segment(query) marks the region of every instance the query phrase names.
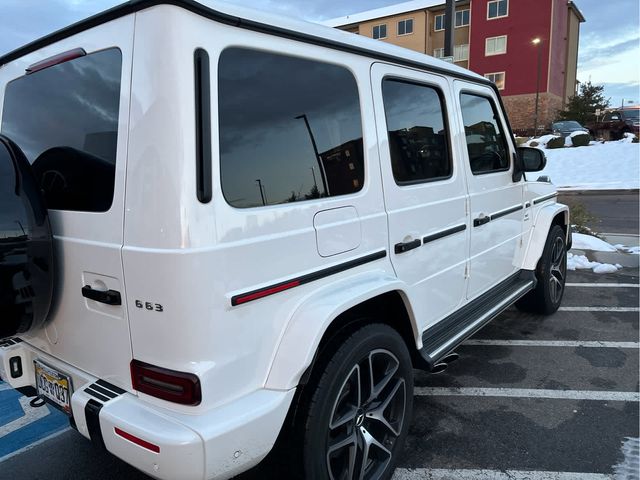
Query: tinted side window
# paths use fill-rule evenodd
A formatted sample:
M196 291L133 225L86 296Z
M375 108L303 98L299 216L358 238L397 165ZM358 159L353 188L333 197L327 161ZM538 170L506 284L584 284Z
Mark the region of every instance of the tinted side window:
M448 147L448 137L444 117L442 100L437 90L431 87L394 80L383 80L383 94L393 175L398 184L425 181L449 177L453 171Z
M309 60L238 48L229 48L222 53L219 64L219 129L222 190L226 200L231 206L243 208L286 203L353 193L361 190L364 180L364 168L361 118L357 84L352 74L346 68Z
M114 186L122 59L119 49L108 49L56 65L19 78L9 83L6 88L1 131L19 145L32 165L37 178L44 192L48 207L54 209L99 212L108 210L112 203Z
M509 154L503 130L493 101L488 98L476 95L463 93L460 98L468 152L471 169L474 174L480 174L508 170L510 165Z

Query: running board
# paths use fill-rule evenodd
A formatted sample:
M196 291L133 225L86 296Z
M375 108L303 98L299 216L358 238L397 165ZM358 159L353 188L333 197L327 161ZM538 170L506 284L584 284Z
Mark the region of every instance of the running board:
M430 368L437 364L444 357L465 340L483 327L498 315L535 287L536 279L534 271L521 270L485 293L476 298L460 309L426 330L422 335L423 347L419 352Z

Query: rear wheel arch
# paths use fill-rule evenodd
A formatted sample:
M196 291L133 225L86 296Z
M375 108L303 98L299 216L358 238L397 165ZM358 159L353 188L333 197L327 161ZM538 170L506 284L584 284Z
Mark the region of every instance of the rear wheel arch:
M311 363L307 368L299 381L302 386L308 382L318 358L337 337L346 336L367 324L376 323L388 325L399 333L403 339L411 355L414 365L420 365L421 358L416 345L417 332L415 323L412 319L406 296L401 291L394 290L374 296L346 310L335 317L324 332Z

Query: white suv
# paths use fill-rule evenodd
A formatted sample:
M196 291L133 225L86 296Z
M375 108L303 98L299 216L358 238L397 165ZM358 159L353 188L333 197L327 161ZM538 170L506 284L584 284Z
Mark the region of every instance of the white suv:
M147 474L162 479L228 478L257 464L271 451L287 447L294 478L389 478L409 428L412 406L412 367L441 371L458 345L511 304L551 314L560 304L565 280L569 214L549 182L527 182L523 172L543 169L545 156L537 149L517 149L496 86L474 73L410 51L324 27L223 5L209 7L190 1L143 0L126 3L0 57L1 170L0 299L0 376L13 387L40 397L64 410L79 433Z

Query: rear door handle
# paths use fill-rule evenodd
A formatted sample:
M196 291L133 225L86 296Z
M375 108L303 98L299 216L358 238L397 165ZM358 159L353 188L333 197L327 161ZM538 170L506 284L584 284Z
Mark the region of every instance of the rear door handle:
M485 224L490 222L491 217L481 214L481 216L477 218L474 219L473 223L474 227L477 227Z
M120 292L113 290L102 291L100 290L94 290L91 286L87 285L82 288L82 293L83 297L99 302L104 303L110 305L121 305L121 297Z
M409 242L403 242L395 244L394 249L395 253L397 254L404 253L413 249L417 248L421 246L421 239L417 239Z

